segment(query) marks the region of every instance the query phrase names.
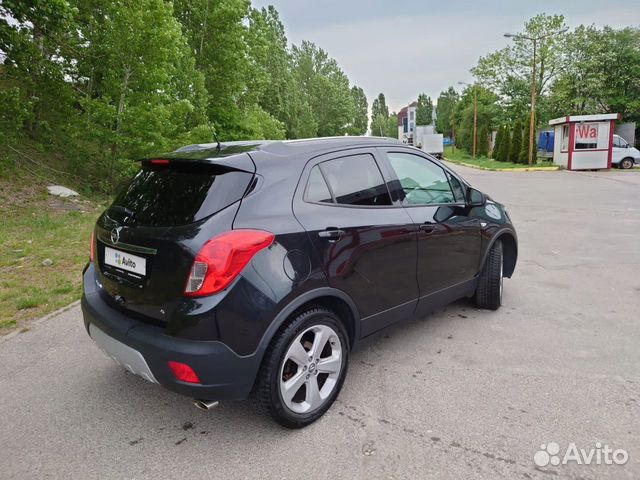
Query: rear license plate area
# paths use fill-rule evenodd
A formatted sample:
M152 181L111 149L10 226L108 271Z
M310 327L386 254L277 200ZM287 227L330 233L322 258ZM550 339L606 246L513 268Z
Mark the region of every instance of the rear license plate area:
M115 273L119 276L132 280L138 283L143 281L147 272L146 258L120 250L105 246L104 253L104 264L112 274Z

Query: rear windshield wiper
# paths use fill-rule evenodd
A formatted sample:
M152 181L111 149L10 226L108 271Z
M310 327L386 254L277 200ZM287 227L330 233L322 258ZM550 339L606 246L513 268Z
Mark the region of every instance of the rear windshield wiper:
M125 215L125 217L124 222L127 223L133 220L135 216L135 212L128 208L120 205L111 205L110 210L116 211Z

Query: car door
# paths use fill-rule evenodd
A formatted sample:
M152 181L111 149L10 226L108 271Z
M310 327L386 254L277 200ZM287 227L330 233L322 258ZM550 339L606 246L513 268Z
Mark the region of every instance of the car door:
M294 213L307 232L310 242L324 269L330 286L347 293L356 304L361 318L361 335L365 336L393 322L412 315L417 303L418 291L416 276L416 231L410 217L400 203L392 201L388 189L377 162L375 149L358 149L334 153L312 160L305 168L294 201Z
M417 308L416 314L425 313L438 303L439 297L446 298L458 287L472 280L478 272L481 252L481 228L479 219L470 216L471 209L466 205L463 184L454 175L432 160L413 151L385 149L386 167L392 177L391 189L399 192L397 196L401 199L406 210L418 228L417 238L418 250L417 275L420 299Z
M613 135L612 161L613 164L618 164L622 159L626 152L626 142L622 138L617 135Z

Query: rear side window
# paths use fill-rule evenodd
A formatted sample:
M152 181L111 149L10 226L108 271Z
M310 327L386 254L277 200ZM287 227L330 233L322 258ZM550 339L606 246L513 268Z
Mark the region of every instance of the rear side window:
M391 200L385 183L373 156L365 154L344 157L319 164L314 170L319 167L328 184L329 190L337 204L346 205L369 206L386 206L391 205ZM310 175L310 183L314 178L318 178L317 174L313 179Z
M127 217L131 217L130 222L136 225L153 226L179 226L196 222L221 210L242 198L254 174L246 172L226 170L211 166L181 165L174 164L170 166L146 166L134 177L130 183L118 196L110 208L108 213L111 218L122 221Z
M310 174L305 195L305 201L315 203L333 203L333 199L320 170L319 166L315 165Z

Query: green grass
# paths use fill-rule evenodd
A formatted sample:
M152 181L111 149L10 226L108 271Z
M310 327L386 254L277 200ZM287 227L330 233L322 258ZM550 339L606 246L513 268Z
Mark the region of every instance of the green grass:
M29 320L40 317L79 299L81 292L81 271L88 259L90 235L97 216L104 205L98 206L95 199L90 200L81 196L78 201L62 199L48 195L46 191L47 182L37 179L16 168L14 174L0 179L0 335L14 328L24 328ZM45 266L42 262L46 259L53 260L53 265Z
M444 148L444 155L445 159L453 163L471 165L481 169L492 170L519 168L527 168L529 165L507 162L500 162L482 155L474 160L472 155L458 148L449 146ZM552 163L548 161L539 162L533 166L535 167L553 167Z
M91 230L97 215L93 208L85 213L62 211L48 211L52 207L45 206L31 206L21 209L8 209L0 207L0 230L4 231L0 259L0 331L15 327L24 322L41 316L70 303L78 299L81 291L81 271L88 258L89 241ZM48 267L41 263L46 259L51 259L54 263Z

